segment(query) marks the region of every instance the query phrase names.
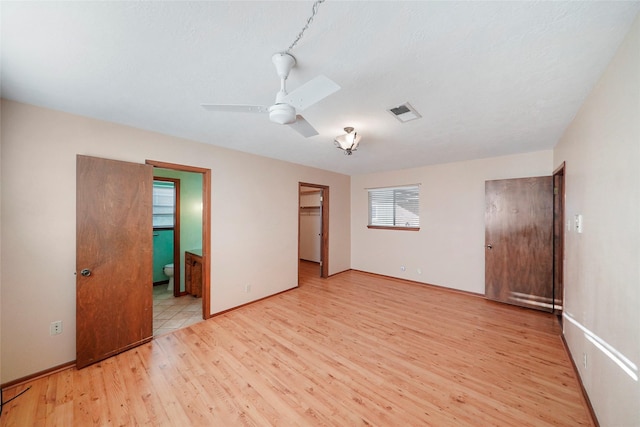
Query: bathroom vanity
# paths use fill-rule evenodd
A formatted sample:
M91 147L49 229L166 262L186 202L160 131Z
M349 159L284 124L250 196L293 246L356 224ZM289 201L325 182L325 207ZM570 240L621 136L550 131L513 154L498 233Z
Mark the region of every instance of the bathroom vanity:
M187 293L199 298L202 294L203 273L202 253L202 249L196 249L192 250L185 251L185 289Z

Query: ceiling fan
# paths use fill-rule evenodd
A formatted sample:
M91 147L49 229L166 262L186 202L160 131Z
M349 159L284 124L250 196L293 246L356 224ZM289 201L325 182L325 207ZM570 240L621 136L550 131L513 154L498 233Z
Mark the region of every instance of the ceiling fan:
M276 96L275 104L270 106L259 105L209 104L201 104L204 109L212 111L258 113L268 113L271 121L275 123L288 125L305 137L311 137L319 133L298 113L313 105L340 89L339 85L323 75L318 76L299 87L289 94L286 90L286 81L291 70L296 64L295 58L287 53L276 53L271 57L281 81L281 87Z

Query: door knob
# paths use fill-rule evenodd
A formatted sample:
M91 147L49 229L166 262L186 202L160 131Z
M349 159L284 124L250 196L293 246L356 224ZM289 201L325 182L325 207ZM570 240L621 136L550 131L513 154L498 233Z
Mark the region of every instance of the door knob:
M489 245L486 245L487 250L488 249L492 249L493 246L491 244L487 244Z
M81 270L81 275L85 277L87 277L91 275L91 270L89 269L85 269Z

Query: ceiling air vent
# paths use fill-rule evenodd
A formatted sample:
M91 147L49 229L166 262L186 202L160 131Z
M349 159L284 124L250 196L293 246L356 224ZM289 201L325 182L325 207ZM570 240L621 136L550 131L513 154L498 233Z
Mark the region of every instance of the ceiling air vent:
M408 102L401 105L387 110L397 119L403 123L422 117Z

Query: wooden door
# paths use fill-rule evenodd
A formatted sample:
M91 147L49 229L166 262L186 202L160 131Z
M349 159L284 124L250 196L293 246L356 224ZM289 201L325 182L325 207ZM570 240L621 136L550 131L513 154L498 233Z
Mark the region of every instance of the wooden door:
M153 177L152 166L78 155L77 159L76 234L76 325L76 367L81 368L148 341L152 338L152 187Z
M549 176L529 178L489 181L485 182L485 296L490 299L526 307L549 311L553 309L553 178Z

